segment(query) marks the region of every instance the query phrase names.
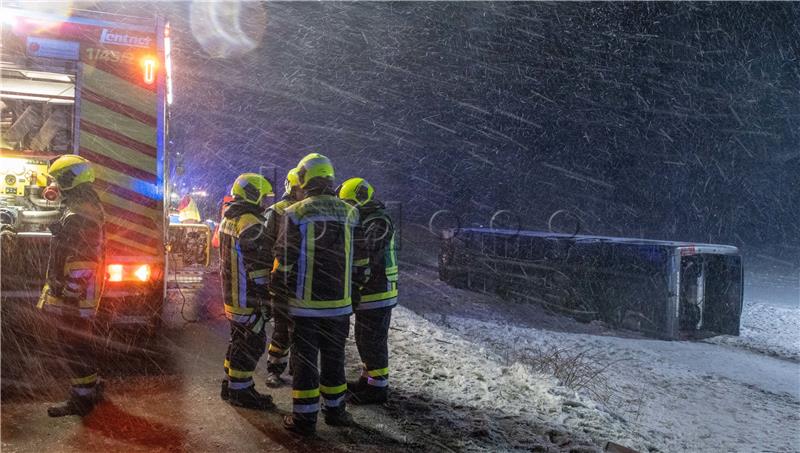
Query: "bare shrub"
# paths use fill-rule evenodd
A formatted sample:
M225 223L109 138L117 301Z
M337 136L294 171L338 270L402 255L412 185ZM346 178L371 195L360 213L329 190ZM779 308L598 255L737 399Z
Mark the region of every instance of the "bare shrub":
M508 364L518 362L530 366L534 371L547 375L554 376L563 385L577 391L585 391L594 399L603 403L608 403L612 396L613 391L605 374L608 369L625 359L609 360L603 352L593 347L567 347L556 345L546 344L525 347L524 349L512 348L506 348L502 353Z

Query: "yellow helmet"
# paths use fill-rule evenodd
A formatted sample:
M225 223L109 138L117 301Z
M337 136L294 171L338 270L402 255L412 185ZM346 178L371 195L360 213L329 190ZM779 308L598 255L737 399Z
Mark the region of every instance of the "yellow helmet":
M338 190L338 195L340 199L347 201L359 206L363 205L372 200L374 191L373 187L363 178L351 178L342 183Z
M86 159L80 156L72 154L67 154L59 157L52 162L48 170L49 176L53 178L61 190L68 191L81 184L94 182L95 178L94 171L90 162Z
M264 197L272 195L272 187L268 180L261 175L256 173L245 173L236 178L231 191L231 195L235 197L256 205L260 204Z
M296 169L301 189L305 188L312 179L319 178L329 179L332 184L334 176L334 169L330 160L326 157L318 153L310 153L300 161Z
M298 174L296 168L289 171L286 177L285 182L285 190L286 194L290 194L293 187L300 187L300 183Z

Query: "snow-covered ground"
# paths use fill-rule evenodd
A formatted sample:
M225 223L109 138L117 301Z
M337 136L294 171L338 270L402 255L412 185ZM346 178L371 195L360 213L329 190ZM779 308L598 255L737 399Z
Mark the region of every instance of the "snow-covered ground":
M393 313L393 330L391 334L393 387L396 394L414 393L415 407L431 413L430 425L418 427L435 438L452 437L440 431L451 429L454 424L469 435L455 443L451 440L444 444L450 449L477 451L495 450L500 451L518 450L527 451L538 445L554 443L570 449L582 445L602 445L609 440L645 451L651 450L653 443L633 430L627 422L588 398L560 384L556 379L506 355L492 347L486 347L492 330L496 331L499 325L458 319L459 329L449 328L430 321L403 307L398 307ZM504 338L514 342L513 338L504 334Z
M611 441L641 450L710 452L800 451L800 307L751 300L746 300L740 337L718 337L700 342L651 340L630 332L616 332L595 324L582 324L543 312L540 308L448 287L436 279L434 266L414 264L404 275L404 308L397 308L391 345L397 386L422 389L432 397L479 408L493 407L496 412L568 432L585 434L596 445ZM592 381L586 384L560 370L561 382L540 358L546 352L559 351L562 358L574 358L588 367L584 372L600 372ZM523 448L497 438L499 449Z
M720 336L705 340L712 343L729 345L751 350L755 352L789 360L800 363L800 308L748 300L743 308L742 323L740 336Z
M745 300L742 317L741 335L737 337L727 336L718 337L708 340L719 344L725 344L748 349L756 352L790 360L800 363L800 268L791 263L756 257L744 262L751 265L746 267L744 296Z

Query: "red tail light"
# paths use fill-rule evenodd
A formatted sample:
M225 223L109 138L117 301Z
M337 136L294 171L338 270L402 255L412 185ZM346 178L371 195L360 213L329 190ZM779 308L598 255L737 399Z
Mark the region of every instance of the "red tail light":
M119 282L123 280L123 266L120 264L113 264L107 266L108 272L108 282Z
M150 266L145 264L138 267L134 273L138 280L144 282L149 281L151 274Z
M114 264L107 265L107 274L109 282L121 282L125 281L138 282L148 282L152 275L152 270L150 265L146 264L134 264L130 265Z

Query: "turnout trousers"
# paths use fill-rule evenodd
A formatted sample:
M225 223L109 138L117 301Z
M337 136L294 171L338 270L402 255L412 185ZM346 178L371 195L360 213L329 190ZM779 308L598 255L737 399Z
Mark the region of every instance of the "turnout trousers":
M275 299L272 305L272 315L274 322L274 328L268 350L268 355L267 372L279 375L284 372L288 364L291 341L290 333L291 329L292 321L288 313L288 301Z
M322 398L322 408L325 411L337 412L345 410L345 395L347 388L345 373L345 345L349 330L349 315L333 317L293 317L293 324L291 352L291 365L293 372L293 417L300 422L315 423L320 409L320 395Z
M93 319L76 316L66 315L50 315L51 321L55 326L57 346L61 358L59 362L65 375L70 377L71 391L75 396L88 396L93 395L97 381L96 348L94 341Z
M262 318L252 325L245 325L230 320L231 333L224 364L229 389L233 391L246 389L254 384L253 377L258 361L265 351L266 341L266 322Z
M355 339L358 351L363 364L361 377L366 380L368 385L376 387L387 387L389 374L388 351L388 335L391 318L392 307L355 311Z

